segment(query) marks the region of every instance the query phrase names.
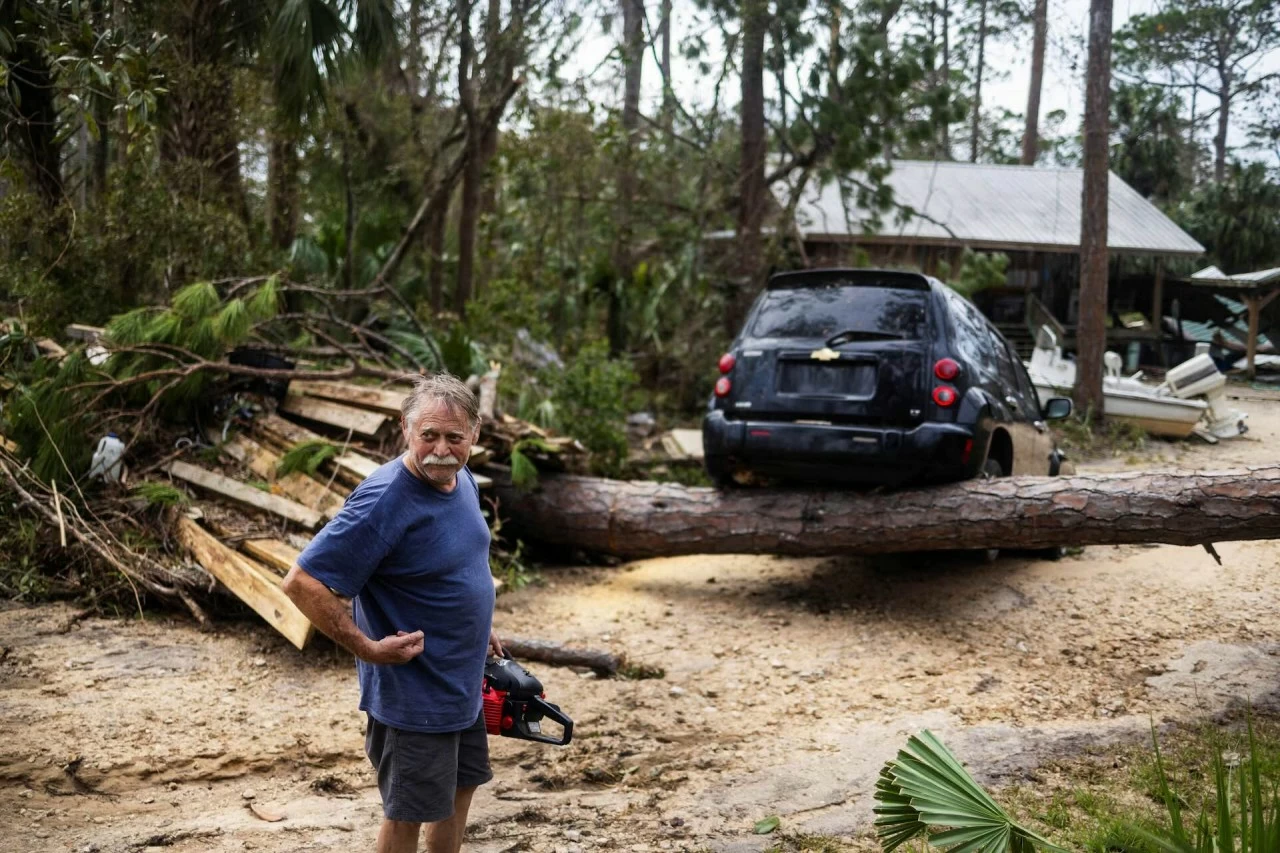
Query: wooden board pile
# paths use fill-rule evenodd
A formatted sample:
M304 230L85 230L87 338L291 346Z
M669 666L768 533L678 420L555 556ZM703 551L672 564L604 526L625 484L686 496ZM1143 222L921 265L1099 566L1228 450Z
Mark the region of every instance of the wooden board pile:
M301 650L315 633L312 625L283 592L281 582L310 536L337 514L349 492L381 465L363 451L366 445L396 445L402 391L342 383L294 381L276 412L255 416L247 434L234 434L218 446L229 467L248 473L245 481L185 460L172 460L164 469L171 479L183 484L202 498L178 523L177 538L197 563ZM328 441L340 449L311 475L301 472L278 474L283 454L301 443ZM269 519L268 524L227 524L225 505ZM473 468L492 457L489 451L477 445L470 462ZM483 474L472 472L483 490L493 483ZM249 533L236 530L245 525Z

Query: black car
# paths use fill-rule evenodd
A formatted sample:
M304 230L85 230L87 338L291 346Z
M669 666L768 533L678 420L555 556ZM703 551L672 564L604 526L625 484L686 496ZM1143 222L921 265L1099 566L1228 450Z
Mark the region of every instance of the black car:
M1042 409L1037 393L1014 349L973 304L936 279L911 272L827 268L772 275L731 348L719 361L720 375L702 428L708 473L722 486L754 476L778 479L868 485L893 485L1021 474L1057 475L1062 458L1044 421L1070 415L1071 401L1055 397Z

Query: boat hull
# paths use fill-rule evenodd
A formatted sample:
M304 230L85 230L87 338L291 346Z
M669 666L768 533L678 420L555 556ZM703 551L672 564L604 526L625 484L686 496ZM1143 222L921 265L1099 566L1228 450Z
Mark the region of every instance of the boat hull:
M1132 395L1104 387L1104 415L1109 419L1130 423L1153 435L1175 438L1185 438L1191 435L1207 408L1207 404L1202 401L1173 398L1157 398L1146 395ZM1042 405L1051 397L1071 396L1072 389L1036 383L1036 389Z

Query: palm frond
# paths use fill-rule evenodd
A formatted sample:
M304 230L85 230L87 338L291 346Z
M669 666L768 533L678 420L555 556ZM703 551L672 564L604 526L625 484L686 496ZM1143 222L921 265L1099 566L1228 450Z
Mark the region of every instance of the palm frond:
M1014 821L972 778L950 751L928 730L910 738L905 749L884 766L876 790L876 829L885 853L889 853L921 833L928 832L930 845L957 853L1004 853L1033 846L1045 851L1062 851L1046 839Z

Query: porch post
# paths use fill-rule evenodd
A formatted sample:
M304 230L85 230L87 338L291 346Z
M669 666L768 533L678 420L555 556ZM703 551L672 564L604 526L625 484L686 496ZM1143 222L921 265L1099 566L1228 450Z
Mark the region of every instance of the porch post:
M1163 303L1164 273L1163 258L1157 257L1155 261L1155 274L1153 288L1151 313L1155 331L1155 337L1157 349L1157 353L1161 366L1167 367L1167 360L1163 346Z

